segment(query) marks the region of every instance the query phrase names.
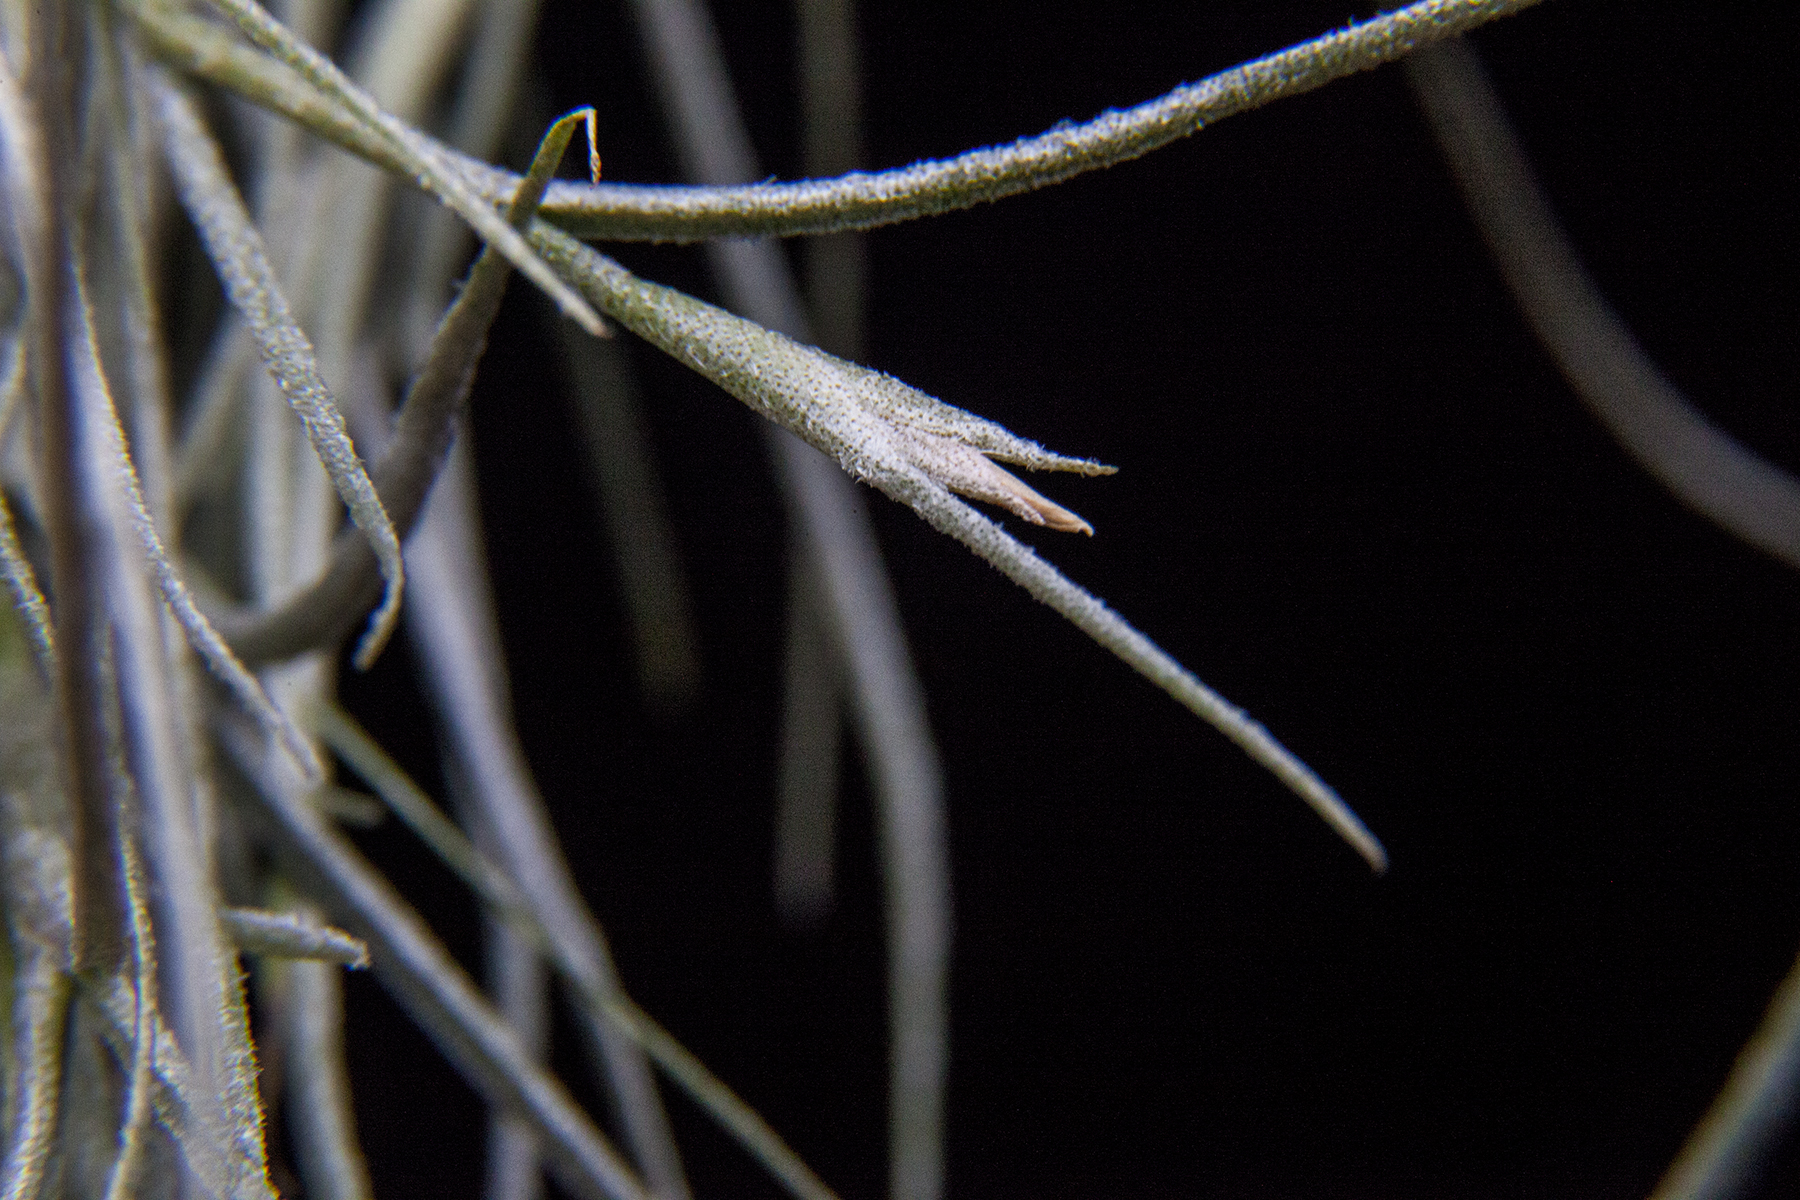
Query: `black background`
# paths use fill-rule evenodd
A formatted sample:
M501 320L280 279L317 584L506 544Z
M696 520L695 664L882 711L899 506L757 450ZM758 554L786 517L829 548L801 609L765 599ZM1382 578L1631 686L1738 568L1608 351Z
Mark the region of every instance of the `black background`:
M1093 540L1014 529L1253 715L1337 786L1391 849L1393 870L1378 880L1301 805L1214 733L987 567L869 491L946 767L957 913L949 1132L949 1196L1643 1197L1681 1144L1800 946L1797 577L1686 511L1625 458L1561 382L1493 272L1396 68L1233 119L1150 157L1023 198L873 232L868 362L1057 449L1119 464L1115 478L1034 480L1095 524ZM617 588L538 297L515 289L477 389L477 450L519 724L573 862L634 995L766 1115L848 1200L873 1200L885 1187L882 937L868 797L854 756L846 765L838 909L816 934L785 932L772 910L770 864L784 569L782 511L750 412L641 344L633 345L701 625L706 688L691 711L657 724L637 699ZM1800 469L1796 336L1794 5L1554 1L1475 36L1574 242L1655 360L1714 419L1776 461ZM863 12L870 166L905 165L1125 105L1364 15L1350 5L1037 3L871 5ZM352 1060L362 1129L382 1195L478 1191L481 1106L367 976L352 980ZM597 104L608 179L657 183L677 178L623 5L551 3L540 42L553 104ZM726 50L767 170L799 174L792 17L784 4L719 5ZM437 779L429 724L402 650L345 689L354 707L425 779ZM362 839L473 967L479 963L473 904L396 830ZM757 1169L679 1098L670 1099L700 1196L774 1196ZM615 253L647 276L713 295L698 250L636 246ZM556 1066L590 1100L588 1071L567 1023L558 1026ZM1762 1195L1794 1195L1800 1151L1790 1139L1770 1167Z

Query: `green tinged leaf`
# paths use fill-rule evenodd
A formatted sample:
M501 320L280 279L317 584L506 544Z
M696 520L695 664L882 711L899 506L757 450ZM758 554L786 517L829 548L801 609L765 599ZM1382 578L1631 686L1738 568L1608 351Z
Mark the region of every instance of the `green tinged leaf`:
M936 528L963 543L1233 741L1305 801L1378 872L1386 869L1386 855L1380 844L1329 785L1242 711L1230 704L1123 619L989 520L951 495L952 490L1001 504L1030 521L1086 531L1085 522L1041 497L1009 494L976 472L975 460L988 456L1031 467L1101 474L1110 469L1090 460L1065 458L884 375L830 356L679 292L644 280L558 230L538 225L532 233L541 250L614 319L837 460L852 475L911 507Z
M388 640L397 624L404 583L404 566L399 537L347 433L341 412L322 378L307 337L295 321L251 218L226 169L222 154L191 101L166 79L151 82L168 153L182 198L220 274L230 300L246 320L269 369L298 417L354 522L369 540L387 584L382 602L357 653L370 660Z

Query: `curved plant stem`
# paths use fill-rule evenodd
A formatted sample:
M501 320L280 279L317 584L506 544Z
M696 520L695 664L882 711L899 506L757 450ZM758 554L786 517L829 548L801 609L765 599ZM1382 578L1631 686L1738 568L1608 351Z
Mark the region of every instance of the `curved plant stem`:
M91 313L83 301L79 316L82 339L72 357L71 392L76 405L81 494L108 622L125 761L149 831L146 853L157 902L158 940L173 1020L192 1067L196 1126L209 1152L249 1170L232 1172L232 1194L272 1196L262 1161L262 1117L249 1076L251 1059L236 981L236 964L222 942L210 854L195 820L193 764L181 732L185 724L153 581L153 564L133 525L142 510L94 341Z
M4 575L14 608L20 617L30 642L37 668L46 683L55 678L56 658L52 621L48 604L39 586L35 573L18 540L10 509L3 494L0 494L0 574Z
M490 327L497 314L510 270L506 258L484 249L462 291L440 323L426 362L412 381L395 423L391 444L374 471L373 491L384 512L390 512L401 530L411 530L451 442L454 416L462 410ZM221 618L233 649L249 663L282 660L329 643L342 633L367 602L377 580L377 560L363 539L339 538L325 572L315 582L271 612ZM557 121L545 136L527 183L515 198L508 218L521 223L528 219L578 124L592 124L592 110L579 110ZM355 654L358 665L366 668L379 644L366 637Z
M359 658L372 659L389 637L397 621L405 575L398 534L344 427L343 418L320 373L308 339L293 318L251 218L228 175L221 152L194 105L175 85L151 76L151 85L182 198L206 243L232 301L249 326L269 368L304 425L315 450L379 564L386 583L385 596L358 651Z
M144 1157L152 1109L157 1001L156 959L143 866L135 838L142 821L131 811L118 824L117 839L128 908L134 1012L131 1061L127 1085L125 1111L119 1131L119 1151L110 1171L105 1194L106 1200L127 1200L135 1194Z
M66 959L58 961L47 951L37 951L15 961L14 999L11 1010L14 1074L7 1082L13 1124L6 1132L5 1158L0 1161L0 1196L7 1200L31 1200L40 1195L53 1170L62 1082L62 1059L73 986Z
M618 972L601 927L580 894L512 725L503 654L477 535L477 519L467 457L458 454L440 482L429 511L408 547L416 571L431 582L408 607L409 630L467 799L511 880L550 942L549 954L583 995L612 996L620 991ZM598 1014L583 1008L582 1031L615 1105L628 1143L653 1192L663 1200L688 1196L685 1174L653 1079L640 1051Z
M640 394L628 358L619 344L592 338L560 321L556 332L570 400L620 580L640 687L649 708L660 716L676 712L691 701L700 689L701 661L690 596Z
M1800 567L1800 482L1715 426L1687 400L1646 355L1621 318L1605 300L1556 219L1477 55L1467 44L1450 41L1408 61L1407 74L1480 231L1527 320L1588 409L1642 467L1690 507L1752 545L1791 566Z
M841 683L820 607L818 570L804 541L790 533L784 697L777 781L774 890L778 912L792 925L805 926L821 922L834 903L836 809L843 700ZM825 177L856 169L862 164L861 95L853 0L797 0L796 8L803 167L808 176ZM845 359L860 359L866 266L864 234L843 232L807 239L800 250L808 307L820 347Z
M877 173L855 173L833 179L721 187L555 184L546 196L544 218L584 237L613 240L695 241L718 237L784 236L869 228L997 200L1130 160L1229 117L1383 64L1536 4L1540 0L1425 0L1341 29L1173 90L1155 100L998 147ZM394 171L408 175L407 158L293 70L281 71L203 23L146 8L135 0L132 13L170 62L300 121L317 134ZM479 196L498 204L517 187L517 176L418 137L442 163L455 166Z
M288 1118L308 1196L323 1200L367 1200L374 1195L366 1163L356 1137L354 1110L344 1050L344 999L340 965L308 958L285 964L288 973L287 1020ZM366 965L367 948L357 945Z
M309 960L356 968L365 968L369 965L368 948L363 942L343 931L322 923L306 911L271 911L260 909L234 907L222 910L220 916L224 931L242 952L290 959Z
M799 928L818 924L829 913L834 901L835 865L835 828L843 706L839 669L821 608L818 570L803 539L791 536L789 550L781 741L777 767L774 842L774 888L776 907L784 921Z
M869 423L864 388L885 394L899 382L831 357L681 293L634 277L621 266L558 230L538 226L533 232L534 242L612 317L773 420L806 435L810 442L834 455L846 470L913 508L941 531L954 536L1233 741L1305 801L1378 872L1386 870L1386 854L1372 834L1329 786L1246 714L1219 696L1133 627L997 526L951 495L945 480L930 474L930 464L910 460ZM1015 439L1020 459L1093 472L1107 470L1084 460L1065 460L985 422L977 435L985 453L1003 437ZM907 408L896 419L910 419Z
M558 1082L537 1064L420 918L365 859L318 815L300 781L264 756L232 727L225 730L227 748L255 785L286 846L294 853L297 869L345 923L368 940L376 974L483 1096L530 1120L568 1187L582 1195L617 1200L649 1200L649 1193Z
M547 965L533 940L495 911L483 913L487 985L502 1016L517 1034L527 1053L542 1062L548 1053L550 1029L550 994ZM489 1118L486 1176L483 1191L486 1200L538 1200L544 1194L539 1141L529 1124L503 1110L493 1109Z
M1726 1200L1747 1194L1756 1165L1773 1147L1792 1112L1800 1082L1800 963L1798 959L1777 989L1758 1028L1740 1051L1724 1086L1652 1193L1651 1200Z
M254 0L209 0L211 5L235 21L245 35L343 107L394 147L406 169L404 174L434 194L461 216L496 250L556 301L561 310L593 334L599 337L605 329L597 314L532 252L517 229L498 217L487 197L476 194L441 149L386 112L332 62L295 37Z
M770 440L796 540L818 586L814 601L843 674L878 806L888 952L889 1072L889 1193L893 1200L936 1200L943 1188L944 1109L949 1047L948 982L952 916L951 885L941 775L924 705L878 544L859 495L837 467L790 431L770 429ZM690 178L711 184L739 182L760 173L704 0L636 0L635 5L677 151ZM807 342L812 338L790 271L775 243L738 241L708 245L710 262L732 307L753 320Z
M834 1195L765 1121L700 1061L618 989L604 990L593 985L591 972L568 954L507 874L486 857L348 715L329 707L320 714L320 727L329 742L390 804L416 832L429 828L434 832L420 837L463 880L493 914L504 920L555 966L573 992L574 1003L597 1022L606 1022L641 1048L800 1200L837 1200Z

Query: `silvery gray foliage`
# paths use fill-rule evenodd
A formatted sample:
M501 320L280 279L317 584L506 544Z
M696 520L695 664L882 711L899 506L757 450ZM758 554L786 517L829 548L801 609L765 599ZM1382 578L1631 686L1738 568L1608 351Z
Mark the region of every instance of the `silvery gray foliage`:
M9 0L0 7L0 147L10 282L0 395L0 557L12 602L0 628L0 818L12 993L0 1194L270 1196L260 1092L239 975L247 956L257 1004L301 1006L309 1021L273 1022L294 1088L333 1116L309 1128L301 1174L318 1195L366 1192L341 1052L329 964L370 965L512 1129L519 1167L494 1186L528 1195L538 1154L580 1195L677 1200L687 1186L645 1062L655 1064L799 1197L832 1194L760 1117L624 993L595 923L566 879L522 761L479 781L473 831L446 817L333 704L336 639L382 598L357 660L366 666L393 627L408 578L400 549L446 456L509 265L592 335L606 332L603 313L971 549L1231 739L1294 791L1379 872L1386 852L1329 786L1255 722L964 498L1054 530L1093 533L1085 521L1000 466L1106 475L1112 467L1060 454L879 372L630 273L576 238L672 240L841 232L987 202L1146 153L1224 117L1383 64L1530 5L1531 0L1424 0L1097 119L940 162L793 184L660 188L548 183L571 129L565 119L525 178L487 165L527 43L510 0L395 0L375 6L339 65L311 47L333 40L341 7L326 0L290 0L274 15L252 0ZM616 1148L544 1065L529 1010L496 1007L337 826L358 805L325 777L328 747L461 874L513 949L550 965L590 1024L598 1074L625 1116L626 1145ZM244 324L224 329L190 438L177 446L148 263L157 261L161 177L119 167L160 155ZM436 197L490 247L433 340L385 327L368 308L369 260L283 234L306 196L359 196L345 244L372 245L396 221L422 245L400 285L409 314L445 308L456 226L391 200L370 167L311 154L297 127ZM509 744L503 668L470 609L420 627L468 631L433 678L440 713L472 712L460 734L468 746ZM241 485L285 546L183 547L183 506ZM234 178L191 87L223 89L271 113L242 120L249 160ZM425 96L459 64L472 81L441 141L422 128ZM424 379L401 409L389 454L370 465L400 374ZM249 387L241 362L247 337L278 387ZM230 580L260 571L267 589L234 600ZM96 1075L64 1076L74 1061L102 1064ZM248 841L281 857L221 852ZM361 421L378 429L353 445L345 430ZM117 1109L89 1102L111 1088Z

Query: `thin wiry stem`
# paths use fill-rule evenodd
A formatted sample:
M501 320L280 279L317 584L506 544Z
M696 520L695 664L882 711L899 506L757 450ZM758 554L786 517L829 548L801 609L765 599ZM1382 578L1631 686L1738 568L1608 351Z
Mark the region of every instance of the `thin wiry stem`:
M104 190L109 232L118 252L121 302L115 305L122 333L124 395L130 400L125 416L134 462L148 513L159 526L171 528L173 487L170 441L171 410L159 302L153 277L155 252L150 243L150 181L159 177L140 165L155 153L155 132L142 94L128 85L144 76L136 43L123 37L111 12L104 9L95 35L96 63L105 95L99 109L109 127L97 139L105 156Z
M308 1196L323 1200L368 1200L374 1192L355 1132L354 1110L344 1052L344 1000L340 966L327 962L299 960L288 963L288 1006L286 1027L288 1055L287 1114Z
M397 532L344 427L343 419L316 364L309 341L294 320L252 220L228 174L221 152L194 105L175 85L150 75L153 94L182 199L206 244L230 298L248 324L269 369L304 426L320 460L379 563L387 584L384 598L357 653L371 658L389 637L397 620L405 572Z
M194 104L171 83L149 76L171 163L182 198L225 283L225 291L247 323L268 366L302 424L356 526L368 540L387 580L387 595L369 627L364 652L380 649L398 620L405 573L398 536L344 428L344 421L314 359L310 343L293 318L255 225L225 170L225 159Z
M549 972L538 942L497 910L486 910L483 917L487 985L501 1013L515 1031L527 1052L540 1062L548 1056L551 1026ZM540 1146L529 1125L502 1109L490 1110L484 1195L487 1200L538 1200L544 1194Z
M897 609L862 500L837 467L788 431L770 431L790 520L819 584L817 610L830 632L856 717L880 818L889 968L889 1192L893 1200L936 1200L943 1188L943 1130L949 1042L948 981L952 903L940 770ZM703 184L735 183L760 173L708 12L701 0L636 0L635 5L674 142L687 174ZM812 340L791 274L777 246L766 241L710 244L709 257L731 305L753 320L803 340Z
M514 110L514 99L528 65L539 5L538 0L490 0L475 7L474 28L447 125L450 143L483 158L497 153ZM547 1057L550 1025L548 968L539 947L522 931L514 912L491 906L482 912L487 984L502 1014L517 1033L527 1053L540 1062ZM403 295L399 343L408 362L429 356L431 333L468 242L468 229L438 206L413 205L418 217L407 243L414 249ZM543 1192L542 1154L538 1139L527 1123L500 1107L490 1109L484 1193L489 1200L538 1200ZM557 321L558 331L572 343L602 345L574 327ZM472 820L486 845L493 837L476 811ZM467 442L451 453L467 462Z
M649 1193L558 1082L537 1064L415 912L343 837L326 825L309 801L304 785L228 727L225 742L240 767L249 775L302 874L344 922L368 939L377 975L453 1063L491 1103L505 1105L531 1121L567 1185L582 1195L620 1200L649 1200Z
M414 524L451 441L454 418L465 406L477 362L485 348L487 332L499 310L510 269L506 258L484 249L460 295L442 319L425 364L413 380L395 422L392 440L374 472L376 502L406 531ZM363 539L339 538L325 571L315 582L272 611L226 619L227 636L240 657L258 663L287 658L331 642L361 610L377 580L377 559ZM579 110L557 121L545 137L530 175L511 205L509 219L522 223L530 217L577 124L592 124L592 110ZM380 648L366 637L355 654L358 666L369 666L369 651Z
M41 262L41 241L46 238L43 185L36 159L41 150L26 99L5 55L0 55L0 165L4 165L5 189L15 256L26 274L24 303L33 303L33 290L48 286L46 279L32 279L34 261ZM30 563L18 541L9 505L0 493L0 566L16 609L23 618L39 668L47 681L57 678L52 616ZM34 326L43 320L27 306L22 331L11 348L4 409L0 411L0 447L28 378L28 348Z
M272 1194L265 1183L255 1187L263 1169L259 1150L254 1156L241 1143L229 1142L223 1145L206 1137L189 1062L158 1010L150 1006L153 1089L151 1101L158 1123L168 1132L187 1166L207 1196L228 1200L269 1200ZM82 999L103 1017L102 1032L114 1056L123 1064L132 1061L138 1010L134 985L121 976L82 979Z
M0 1196L6 1200L27 1200L38 1195L51 1171L62 1082L62 1057L73 987L71 967L73 920L70 861L65 840L40 825L62 805L46 738L51 732L43 718L42 696L35 687L21 695L7 695L6 721L0 723L0 750L9 786L1 790L0 831L4 861L0 876L12 949L11 1045L5 1107L11 1118L0 1168Z
M584 237L614 240L695 241L719 237L784 236L869 228L997 200L1130 160L1231 116L1380 65L1536 4L1540 0L1423 0L1395 12L1358 23L1217 74L1140 105L994 148L878 173L855 173L835 179L725 187L554 184L546 198L543 217ZM137 5L132 9L158 48L172 63L300 121L314 132L395 172L410 173L395 148L293 71L281 72L238 52L215 28ZM497 204L515 190L519 177L422 139L439 161L460 171L478 194Z
M66 959L59 961L47 951L36 951L15 960L11 1019L14 1073L8 1084L12 1126L7 1131L4 1161L0 1161L0 1199L31 1200L40 1195L53 1170L62 1082L62 1061L73 986Z
M835 1200L834 1195L748 1104L715 1076L699 1060L620 991L593 987L590 973L567 954L504 871L454 825L354 721L337 709L321 712L320 725L330 743L398 811L433 814L412 827L434 829L426 844L471 888L493 914L509 923L541 954L549 958L571 986L577 1006L597 1020L608 1022L650 1056L779 1180L803 1200Z
M296 277L308 280L301 302L316 333L327 378L347 384L356 369L351 365L371 321L381 319L382 266L397 180L389 174L338 155L296 160L266 182L275 197L317 186L320 200L307 206L306 221L297 224L288 243L297 266ZM352 28L353 36L345 51L346 71L382 109L402 121L420 121L429 113L438 88L452 68L469 14L470 0L385 0L366 8ZM431 313L434 326L444 306Z
M375 791L381 800L486 906L514 923L524 919L531 907L511 878L476 848L459 827L412 780L350 715L330 704L316 713L315 722L323 741Z
M235 656L200 609L177 572L147 511L132 461L126 453L123 432L103 381L96 373L91 382L99 394L94 419L103 422L94 432L96 451L105 455L106 467L115 473L126 512L153 572L162 597L193 646L261 727L281 744L310 779L322 778L322 769L309 743L270 699L265 689Z
M1067 180L1075 175L1133 159L1228 117L1400 58L1418 48L1531 6L1537 0L1424 0L1400 10L1343 28L1174 90L1154 100L996 148L976 150L949 159L873 174L854 173L837 179L735 187L688 188L568 187L554 190L546 203L545 216L580 236L610 239L693 240L718 236L789 235L866 228L970 206Z
M1772 997L1761 1023L1740 1052L1722 1089L1652 1193L1651 1200L1727 1200L1747 1194L1757 1165L1771 1150L1791 1115L1800 1082L1800 963L1798 959Z
M105 1192L106 1200L129 1200L135 1193L147 1148L154 1082L157 980L156 955L147 894L147 880L136 839L141 820L133 804L133 810L121 815L117 831L120 866L125 886L130 941L134 1015L131 1062L127 1082L125 1113L119 1128L119 1151L111 1169Z
M125 756L149 832L147 853L159 903L156 923L174 1022L193 1069L198 1126L205 1141L240 1146L251 1165L251 1173L233 1178L233 1192L272 1196L262 1165L261 1113L246 1071L249 1050L239 1041L248 1033L233 1017L239 1006L235 964L222 942L210 856L195 824L193 765L181 733L180 705L147 555L132 526L141 508L94 341L90 310L83 303L80 314L85 352L75 355L70 378L78 412L80 485L109 624Z
M1388 860L1383 846L1330 786L1241 709L1224 699L1134 627L999 526L926 477L875 480L876 486L909 506L941 532L954 537L1224 735L1304 801L1379 874L1386 870Z
M554 946L554 954L581 991L607 997L620 991L617 970L602 929L582 898L512 726L504 659L479 545L468 458L458 455L440 480L428 512L408 546L413 567L428 584L408 604L409 629L460 780L510 876ZM595 1013L585 1013L582 1030L617 1109L631 1149L652 1190L664 1200L678 1200L688 1194L685 1174L653 1079L640 1051Z
M1733 439L1692 406L1649 359L1618 314L1606 302L1555 217L1476 53L1465 43L1451 41L1407 62L1408 76L1481 233L1525 316L1584 404L1640 465L1686 504L1755 547L1792 566L1800 567L1800 481Z
M470 46L446 126L449 146L484 161L497 155L515 110L514 102L528 67L541 0L486 0L476 8ZM414 248L407 299L408 309L403 334L409 360L422 358L455 276L467 254L469 229L435 204L426 215Z
M0 885L10 949L10 1038L3 1110L8 1118L0 1167L0 1198L22 1200L39 1194L54 1157L65 1035L72 995L73 907L70 863L65 835L57 831L68 824L67 798L59 780L47 696L48 685L19 661L14 652L0 656L0 821Z
M389 114L328 59L296 38L253 0L210 0L213 6L235 21L247 36L390 142L406 165L406 174L446 203L529 279L553 298L565 313L597 337L605 329L597 314L533 252L518 231L499 217L486 199L475 192L435 146Z

